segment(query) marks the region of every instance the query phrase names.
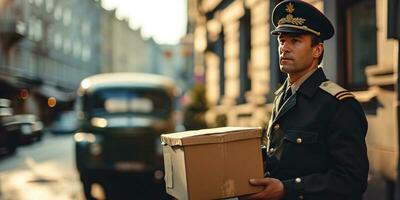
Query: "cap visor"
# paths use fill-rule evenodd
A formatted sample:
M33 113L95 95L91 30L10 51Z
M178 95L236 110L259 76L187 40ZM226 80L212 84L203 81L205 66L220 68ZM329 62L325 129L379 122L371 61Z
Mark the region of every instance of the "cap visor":
M271 31L271 34L274 35L279 35L281 33L297 33L299 34L312 33L304 30L303 30L290 27L278 27L280 28L275 28L275 30Z

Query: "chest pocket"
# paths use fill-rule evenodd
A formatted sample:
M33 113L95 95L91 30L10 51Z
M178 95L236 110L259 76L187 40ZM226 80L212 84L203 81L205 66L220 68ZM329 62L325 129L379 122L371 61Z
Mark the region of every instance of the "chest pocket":
M287 130L284 134L282 142L278 146L273 153L280 160L285 153L289 152L290 157L294 156L296 157L300 156L301 157L303 153L312 150L309 148L312 148L317 145L312 145L314 144L318 144L318 134L317 132L313 132L300 130Z
M309 171L313 169L317 169L326 163L325 161L327 157L324 150L325 146L319 132L308 131L300 130L287 130L284 137L284 140L280 154L280 167L285 170L290 170L286 173L295 173L293 174ZM293 166L296 166L294 171Z
M307 131L299 130L288 130L285 135L284 139L291 143L297 144L299 145L306 144L310 144L317 143L318 141L318 133L316 132Z

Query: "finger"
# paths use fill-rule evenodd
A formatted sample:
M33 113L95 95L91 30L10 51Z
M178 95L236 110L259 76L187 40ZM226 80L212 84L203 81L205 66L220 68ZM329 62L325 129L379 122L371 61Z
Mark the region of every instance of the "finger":
M250 179L249 182L251 185L260 186L265 186L270 185L268 184L272 181L268 178L265 178L261 179Z

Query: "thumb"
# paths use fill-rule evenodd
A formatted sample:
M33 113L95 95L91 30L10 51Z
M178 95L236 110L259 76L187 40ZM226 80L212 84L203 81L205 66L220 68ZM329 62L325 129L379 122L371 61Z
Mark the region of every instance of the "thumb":
M249 183L252 185L262 186L266 186L272 181L268 179L270 178L263 178L261 179L249 179Z

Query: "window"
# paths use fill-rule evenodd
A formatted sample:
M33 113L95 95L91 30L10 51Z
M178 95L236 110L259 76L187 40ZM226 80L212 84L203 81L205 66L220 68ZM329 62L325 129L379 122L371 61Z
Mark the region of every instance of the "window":
M43 1L44 0L35 0L35 4L38 8L39 7L42 5Z
M62 7L59 5L58 5L55 10L54 13L54 17L56 20L60 20L62 16Z
M32 17L30 19L29 17L28 26L28 38L32 40L34 39L35 23L35 19L36 18Z
M266 76L271 78L269 87L270 87L269 93L266 97L268 103L272 103L274 99L275 95L274 92L283 84L287 77L286 73L281 72L279 66L279 59L278 44L277 39L275 36L271 36L269 42L268 46L270 50L268 55L265 55L270 57L270 66L268 71L269 71L266 75ZM279 0L271 0L269 3L269 16L271 16L273 11L273 9L279 2ZM270 30L273 30L273 25L272 20L269 20L269 24ZM269 32L265 33L269 35Z
M47 12L51 12L54 6L54 0L47 0L46 3L46 10Z
M85 61L89 61L91 57L91 50L89 46L84 46L84 48L82 50L82 60Z
M85 22L83 22L81 28L81 32L83 36L87 36L90 35L90 27L89 23Z
M345 86L350 89L363 89L367 87L365 68L370 65L377 65L377 41L376 18L376 8L374 0L353 0L351 1L344 1L341 9L345 9L345 16L342 16L342 33L339 33L343 39L343 43L342 47L343 51L342 56L342 66L344 66L340 78Z
M56 35L55 33L54 40L54 45L56 49L61 49L62 45L62 38L60 34L58 32Z
M35 17L31 17L28 22L28 38L31 40L36 41L40 41L42 38L42 21L38 19Z
M71 10L67 9L64 11L63 20L63 22L65 26L66 26L70 25L71 21L71 16L72 18L71 14Z
M251 54L250 56L251 48L251 27L250 14L250 10L246 9L245 12L244 16L240 19L240 47L239 51L240 67L240 95L238 101L238 103L245 103L246 101L245 94L251 90L251 81L249 71L249 65Z
M225 94L225 61L224 57L225 53L224 48L224 30L222 26L222 29L219 35L219 37L216 43L216 51L220 58L219 69L219 73L220 93L220 97L223 97ZM221 103L220 100L219 103Z
M63 45L64 51L65 55L66 54L70 53L71 49L71 40L69 38L65 38L64 43L64 47Z
M73 51L73 55L77 58L79 58L79 57L81 54L81 43L78 41L74 43Z
M35 20L34 29L34 40L36 41L40 41L42 38L42 21L38 19Z
M122 87L118 87L116 88L112 88L100 90L96 91L93 96L86 99L85 100L86 107L88 107L94 115L100 116L106 114L125 114L130 113L144 115L142 116L155 115L164 116L170 113L171 109L171 102L165 92L154 89L128 88ZM114 123L119 123L117 122L125 119L121 118L118 118ZM163 101L159 101L159 99L163 99Z
M16 31L19 33L23 35L25 35L26 31L26 26L25 22L19 21L18 21L16 25Z

